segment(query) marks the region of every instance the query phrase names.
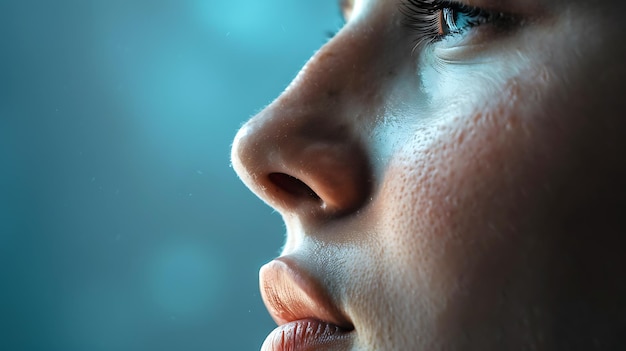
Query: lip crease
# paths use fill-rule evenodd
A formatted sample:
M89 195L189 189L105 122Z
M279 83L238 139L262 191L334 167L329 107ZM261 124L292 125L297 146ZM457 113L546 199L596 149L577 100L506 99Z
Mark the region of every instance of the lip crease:
M261 294L264 302L273 319L279 326L267 337L262 347L262 351L311 350L318 350L326 346L336 348L338 344L348 342L348 335L354 328L350 321L342 314L319 283L300 269L294 261L287 257L282 257L272 261L261 268L260 275Z

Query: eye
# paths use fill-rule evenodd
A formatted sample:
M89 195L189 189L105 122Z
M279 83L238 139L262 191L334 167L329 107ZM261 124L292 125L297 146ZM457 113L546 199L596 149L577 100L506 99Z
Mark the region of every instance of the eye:
M418 36L416 42L416 46L426 43L431 43L439 41L450 35L461 34L481 25L490 24L500 25L510 20L510 17L502 13L484 10L478 7L471 6L448 0L406 0L400 10L405 16L405 24L411 29L417 32Z
M444 37L451 34L456 34L475 26L489 22L492 16L488 13L478 8L461 5L458 5L453 7L444 7L439 10L439 24L438 33L439 37Z

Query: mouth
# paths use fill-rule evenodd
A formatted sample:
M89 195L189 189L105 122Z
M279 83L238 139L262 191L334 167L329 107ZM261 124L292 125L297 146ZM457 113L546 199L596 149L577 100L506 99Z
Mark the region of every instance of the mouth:
M308 319L294 321L284 324L276 328L273 332L269 334L262 346L261 351L285 351L289 350L298 351L302 351L332 349L348 349L350 342L350 331L345 330L338 326L314 319Z
M266 339L262 347L262 351L300 351L334 349L347 349L351 342L354 327L350 321L340 310L321 285L304 271L300 269L294 261L286 257L282 257L271 262L262 267L260 272L261 294L265 305L278 326Z

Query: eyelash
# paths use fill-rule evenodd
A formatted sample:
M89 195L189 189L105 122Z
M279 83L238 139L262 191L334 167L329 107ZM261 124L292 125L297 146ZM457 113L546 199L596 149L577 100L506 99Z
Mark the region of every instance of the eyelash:
M504 14L488 12L480 8L462 4L448 0L405 0L401 7L401 11L405 17L405 23L408 28L417 32L418 36L415 42L415 48L425 43L433 43L441 40L450 35L459 34L473 27L484 24L499 21L504 18ZM444 26L448 27L447 20L455 13L469 18L464 21L464 26L458 27L446 33L439 33Z

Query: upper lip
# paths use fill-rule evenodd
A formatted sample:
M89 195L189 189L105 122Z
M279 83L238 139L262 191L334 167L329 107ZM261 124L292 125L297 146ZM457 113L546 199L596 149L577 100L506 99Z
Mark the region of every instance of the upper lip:
M260 289L263 300L274 321L279 325L310 318L319 320L323 322L335 325L345 330L355 329L348 318L343 315L333 302L328 294L319 283L297 265L295 261L287 257L280 257L263 266L260 271Z

